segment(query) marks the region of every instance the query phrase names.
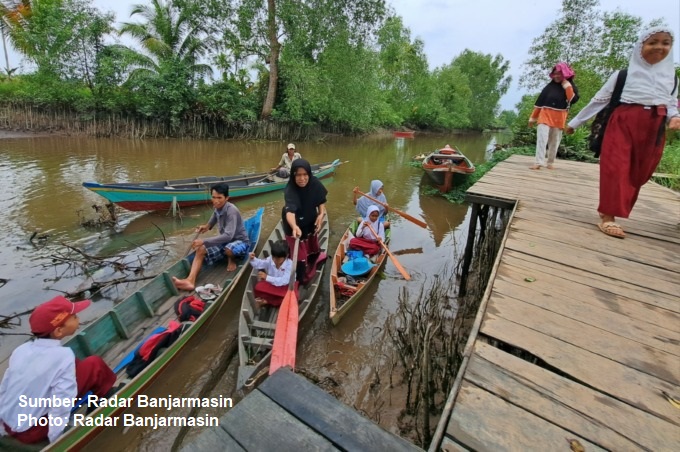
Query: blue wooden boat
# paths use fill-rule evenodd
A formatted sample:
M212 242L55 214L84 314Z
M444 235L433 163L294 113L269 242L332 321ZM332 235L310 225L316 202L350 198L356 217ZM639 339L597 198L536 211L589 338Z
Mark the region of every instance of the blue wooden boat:
M229 184L229 195L230 199L240 198L262 194L283 189L288 182L288 178L281 178L265 172L227 176L204 176L193 178L146 182L138 182L102 184L94 182L84 182L83 186L122 208L132 211L168 210L174 206L179 207L184 207L209 204L211 199L210 186L220 182L225 182ZM312 165L312 172L318 178L323 178L332 175L341 163L337 158L336 161Z
M64 345L73 349L77 358L82 359L91 355L100 355L116 372L118 377L116 385L120 387L115 396L119 398L134 398L165 369L186 343L204 326L209 323L224 304L242 276L250 267L247 257L238 263L237 269L230 272L226 270L226 260L211 266L204 266L197 277L197 287L208 284L219 285L223 288L218 297L208 302L202 314L193 322L184 322L183 331L179 338L157 356L152 362L133 378L128 380L124 365L131 360L135 350L148 336L177 318L174 308L174 303L189 293L180 294L173 284L171 277L185 278L188 274L191 263L186 259L181 259L117 305L106 314L71 337ZM50 450L78 450L98 434L103 426L79 426L70 428L56 441L50 445ZM250 240L250 253L256 249L260 237L263 208L259 208L254 215L244 221ZM88 415L94 419L115 417L126 408L101 406Z

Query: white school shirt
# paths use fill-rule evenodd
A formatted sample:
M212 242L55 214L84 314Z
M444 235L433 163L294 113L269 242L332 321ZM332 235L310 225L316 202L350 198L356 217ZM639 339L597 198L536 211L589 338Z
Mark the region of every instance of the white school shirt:
M265 271L267 274L266 281L275 286L284 286L289 284L292 267L292 259L286 259L283 263L280 268L276 268L275 264L269 256L268 258L264 259L255 258L250 260L250 264L256 269Z
M38 339L24 343L15 350L10 357L9 365L0 384L0 421L5 422L14 432L23 432L34 426L24 422L20 425L18 421L18 414L32 415L38 418L47 415L53 418L61 417L64 421L60 427L51 423L48 432L49 442L55 441L67 426L72 405L56 407L19 407L19 398L22 394L29 400L54 397L63 400L68 398L72 402L77 395L77 387L75 371L75 355L70 348L61 346L60 341L55 339ZM5 427L0 425L0 435L6 435Z
M355 237L362 238L373 241L377 241L376 237L373 233L370 228L364 226L365 220L363 220L357 229ZM383 242L385 239L385 233L384 226L382 222L378 221L379 222L373 223L371 221L371 225Z

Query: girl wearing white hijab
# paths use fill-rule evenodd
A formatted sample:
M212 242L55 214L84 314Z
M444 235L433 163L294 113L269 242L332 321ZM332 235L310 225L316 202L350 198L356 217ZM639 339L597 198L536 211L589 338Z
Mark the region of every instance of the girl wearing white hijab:
M600 162L600 199L598 209L601 221L597 226L604 234L623 239L625 234L621 226L615 222L615 217L628 218L638 196L640 189L651 177L661 159L665 142L665 128L680 129L680 119L677 106L677 86L671 52L673 35L669 27L654 27L643 32L635 46L631 55L624 87L621 96L621 103L611 114L602 142ZM604 108L611 99L619 71L613 74L585 108L569 122L565 132L569 134Z
M353 203L355 204L357 212L362 217L357 219L362 222L362 219L368 217L368 207L372 205L375 206L374 202L365 196L363 196L357 199L359 188L355 187L353 190ZM387 205L387 200L384 194L384 184L379 180L372 180L368 196L386 205ZM384 223L385 228L389 228L390 222L385 220L388 209L382 206L376 206L379 210L380 221Z
M350 249L361 250L367 255L371 256L379 253L381 248L378 241L385 241L385 230L383 225L380 221L380 211L377 206L373 205L368 207L368 214L359 225L356 232L355 237L351 239L349 245ZM379 235L377 236L372 232L374 231Z

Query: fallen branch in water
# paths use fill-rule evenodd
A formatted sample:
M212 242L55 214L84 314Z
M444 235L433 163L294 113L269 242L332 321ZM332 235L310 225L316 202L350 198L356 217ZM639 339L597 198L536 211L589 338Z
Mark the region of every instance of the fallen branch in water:
M9 329L21 325L21 321L20 317L28 314L32 313L34 309L31 309L20 313L16 313L8 316L0 315L0 328L4 328ZM15 319L19 321L15 323L11 321L15 320Z
M147 276L134 278L122 277L106 281L95 281L88 287L75 292L62 292L67 298L90 298L96 294L110 287L120 284L124 284L146 280L156 277L156 275Z

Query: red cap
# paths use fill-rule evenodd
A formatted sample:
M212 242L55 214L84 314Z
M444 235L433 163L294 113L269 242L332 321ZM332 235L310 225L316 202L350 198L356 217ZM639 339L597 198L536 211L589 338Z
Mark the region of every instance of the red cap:
M37 336L44 336L48 335L58 327L64 324L69 316L80 312L90 306L92 300L85 300L77 302L73 302L62 296L57 296L52 299L36 307L30 317L29 322L32 333Z

